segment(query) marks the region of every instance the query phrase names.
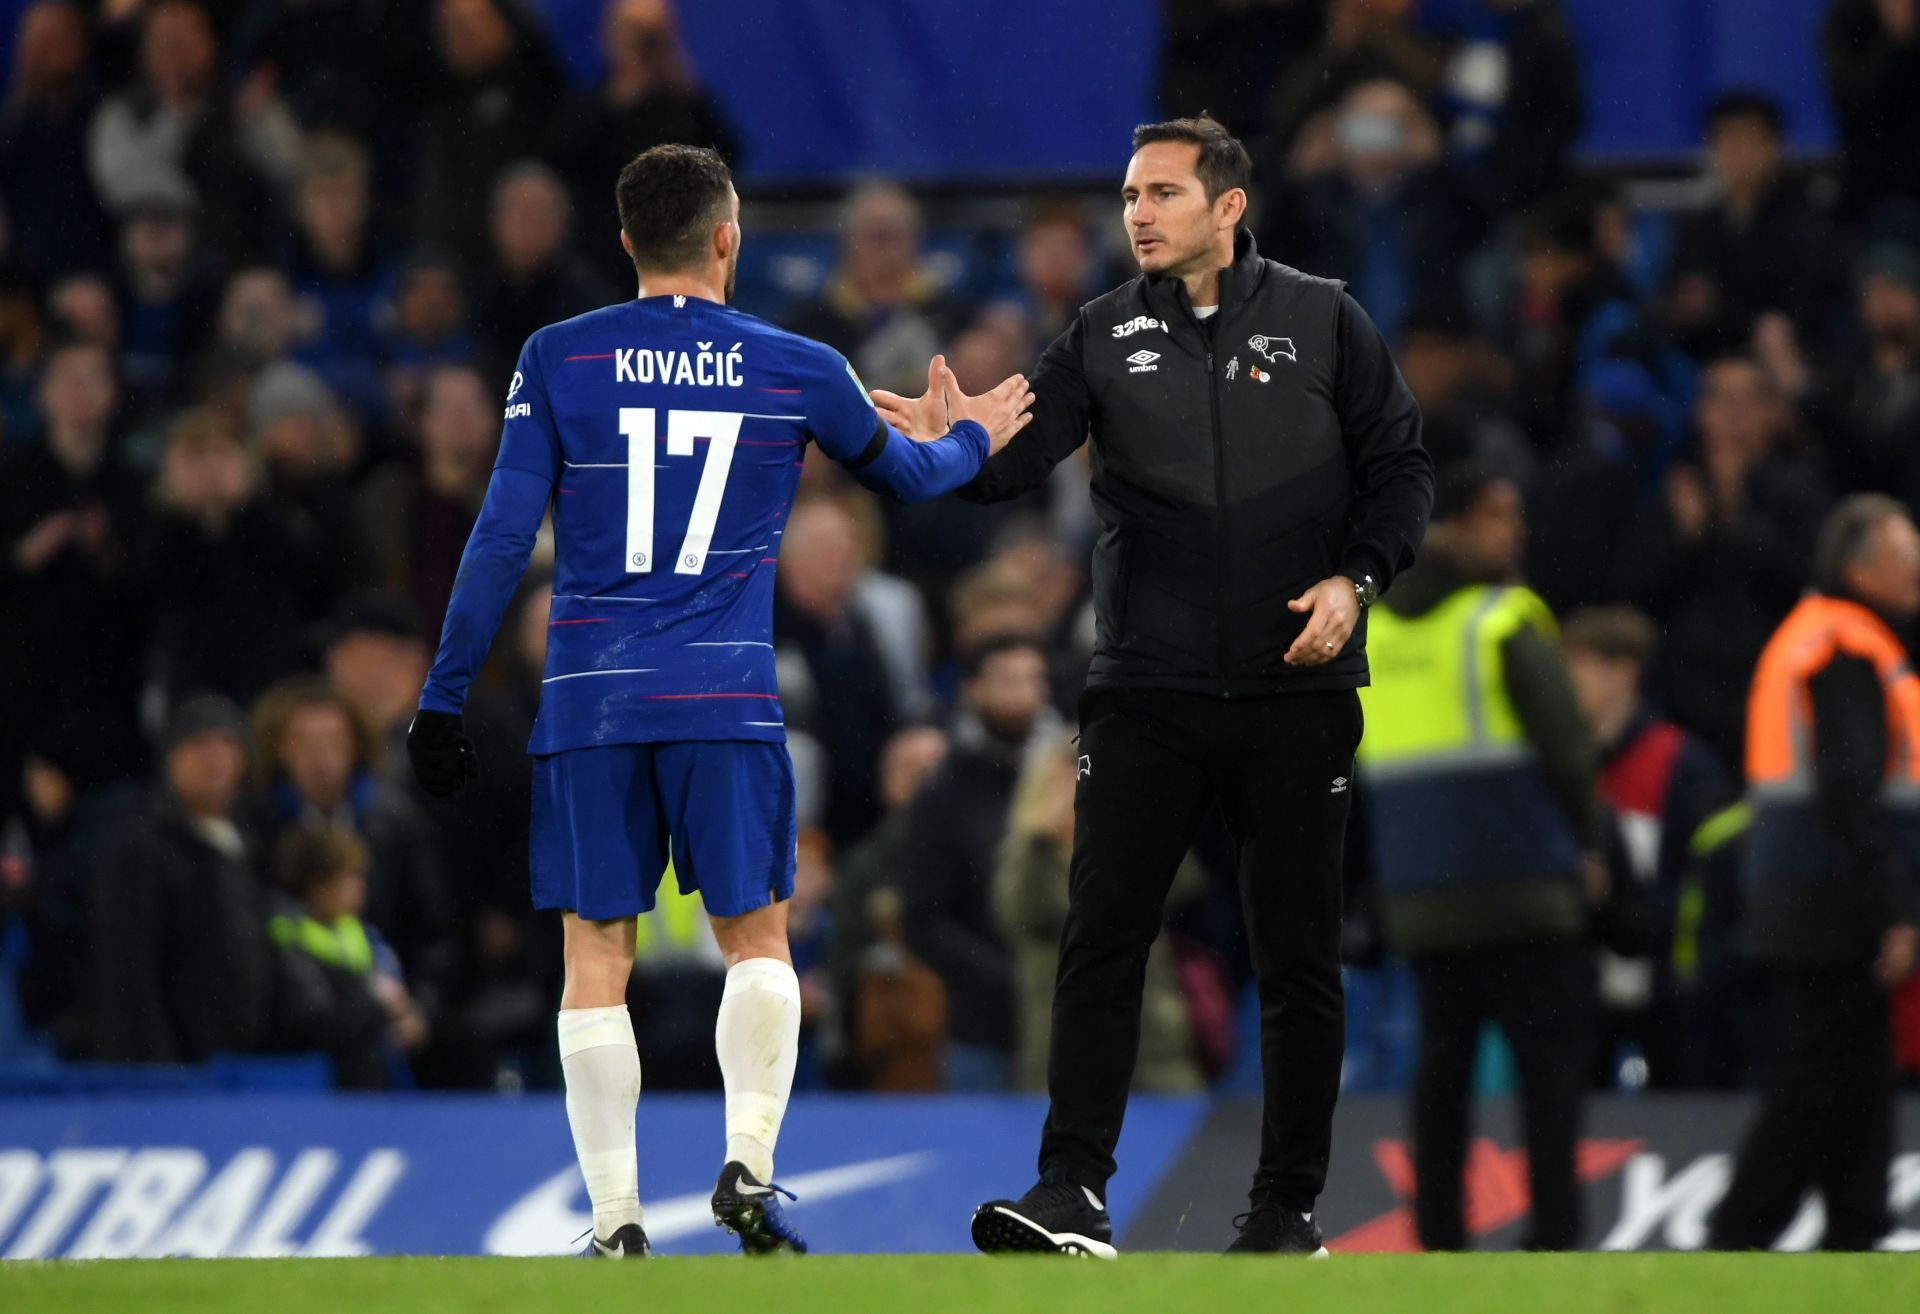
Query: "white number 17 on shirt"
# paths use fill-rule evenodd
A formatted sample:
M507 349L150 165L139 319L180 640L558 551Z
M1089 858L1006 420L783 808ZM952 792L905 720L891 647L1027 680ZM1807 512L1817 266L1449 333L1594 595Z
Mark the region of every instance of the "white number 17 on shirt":
M709 449L695 497L686 534L674 563L675 574L701 574L710 547L744 415L740 413L676 410L667 412L667 456L693 456L698 439L707 439ZM618 425L628 444L628 498L626 548L626 573L651 573L654 563L656 434L656 408L620 408Z

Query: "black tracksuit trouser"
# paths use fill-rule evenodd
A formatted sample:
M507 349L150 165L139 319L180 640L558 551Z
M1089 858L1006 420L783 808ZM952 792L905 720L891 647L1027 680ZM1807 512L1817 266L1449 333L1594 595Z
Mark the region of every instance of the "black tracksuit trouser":
M1821 1247L1830 1250L1866 1250L1892 1228L1887 1183L1893 1146L1894 1079L1888 996L1864 963L1858 966L1782 967L1774 972L1784 1040L1757 1119L1745 1136L1729 1188L1710 1221L1708 1245L1715 1249L1764 1249L1773 1245L1798 1211L1806 1191L1820 1191L1828 1220Z
M1082 700L1074 847L1052 1022L1049 1079L1051 1102L1039 1156L1041 1171L1102 1192L1111 1174L1138 1049L1144 975L1149 949L1160 929L1170 883L1210 805L1219 804L1231 840L1260 1002L1265 1113L1255 1186L1284 1206L1308 1212L1324 1185L1344 1048L1344 1002L1339 963L1342 857L1362 710L1352 690L1299 692L1242 701L1164 690L1095 687Z
M1466 1249L1469 1239L1463 1207L1463 1172L1466 1165L1472 1078L1483 1029L1489 1021L1499 1026L1513 1055L1518 1078L1523 1136L1526 1147L1531 1206L1522 1248L1565 1251L1579 1244L1581 1213L1575 1162L1582 1100L1590 1069L1593 975L1591 947L1584 940L1562 936L1417 957L1412 963L1417 985L1420 1037L1412 1100L1417 1233L1424 1249L1449 1251Z

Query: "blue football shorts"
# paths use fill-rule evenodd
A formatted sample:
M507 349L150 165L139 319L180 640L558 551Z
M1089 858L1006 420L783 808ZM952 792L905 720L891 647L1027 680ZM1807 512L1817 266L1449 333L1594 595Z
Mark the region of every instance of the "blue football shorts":
M569 910L589 920L612 920L651 911L670 854L682 893L698 890L710 916L735 917L791 896L796 862L796 810L793 768L785 744L751 741L685 741L601 746L566 751L534 758L531 840L532 897L535 908Z

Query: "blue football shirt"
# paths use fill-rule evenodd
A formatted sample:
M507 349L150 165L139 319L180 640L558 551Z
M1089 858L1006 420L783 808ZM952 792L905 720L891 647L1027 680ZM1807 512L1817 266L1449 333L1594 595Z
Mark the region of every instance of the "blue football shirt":
M458 711L525 563L542 515L551 505L556 574L541 704L529 750L538 755L603 744L726 739L782 741L785 733L776 684L772 628L774 574L784 527L810 440L867 482L910 500L950 490L971 478L989 451L985 429L965 421L936 443L915 443L883 424L847 361L829 348L722 305L694 297L656 296L615 305L542 329L527 341L509 387L501 445L487 499L462 561L439 650L420 705L433 710Z

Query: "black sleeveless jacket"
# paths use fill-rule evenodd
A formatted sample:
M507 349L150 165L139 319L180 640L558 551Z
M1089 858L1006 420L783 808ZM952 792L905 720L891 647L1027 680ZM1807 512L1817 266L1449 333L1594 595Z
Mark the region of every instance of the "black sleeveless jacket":
M1367 684L1364 619L1345 649L1323 666L1294 668L1281 659L1305 622L1286 602L1331 574L1371 575L1383 589L1411 561L1432 505L1432 463L1420 443L1420 414L1376 329L1340 284L1261 258L1244 232L1222 280L1221 305L1208 321L1196 316L1183 281L1144 275L1085 305L1074 323L1046 351L1033 376L1034 419L959 495L982 503L1012 498L1040 484L1054 466L1091 437L1092 495L1101 526L1092 564L1097 632L1089 685L1169 688L1232 697Z

